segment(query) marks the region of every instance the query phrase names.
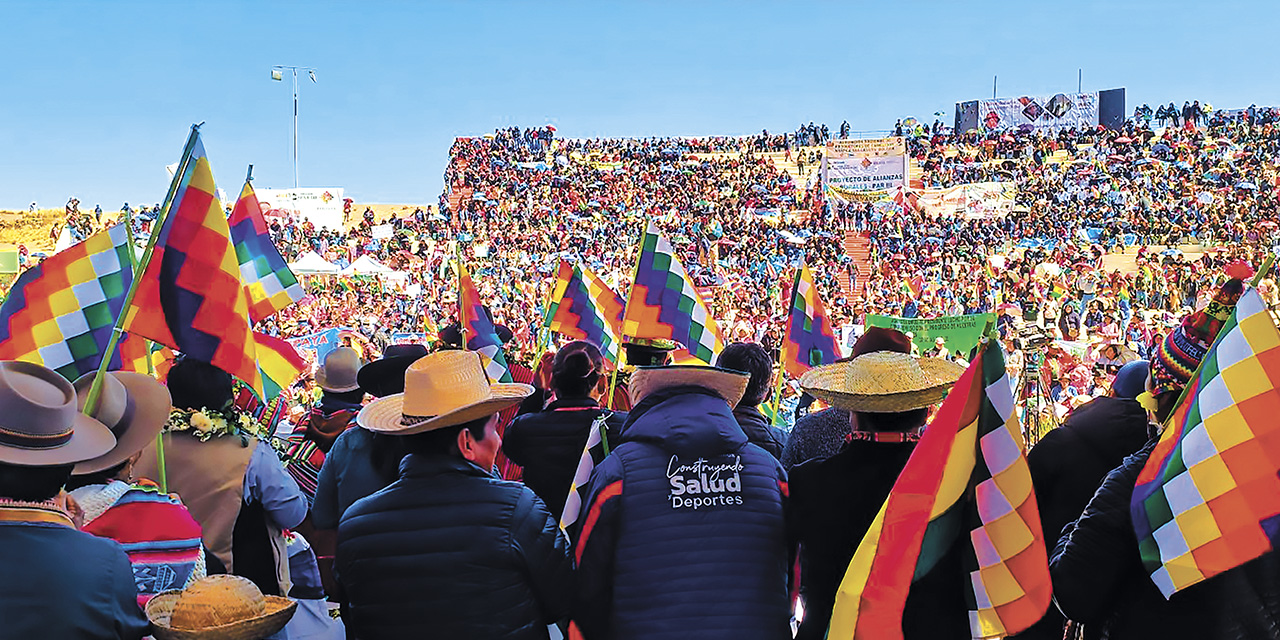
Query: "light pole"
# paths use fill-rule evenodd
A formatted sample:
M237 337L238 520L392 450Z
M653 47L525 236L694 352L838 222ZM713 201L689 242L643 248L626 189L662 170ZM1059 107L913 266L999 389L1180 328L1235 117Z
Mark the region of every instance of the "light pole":
M294 184L295 191L299 187L298 170L298 71L307 71L312 83L317 82L314 68L298 66L274 65L271 71L272 81L283 81L283 71L288 70L292 71L293 87L293 144Z

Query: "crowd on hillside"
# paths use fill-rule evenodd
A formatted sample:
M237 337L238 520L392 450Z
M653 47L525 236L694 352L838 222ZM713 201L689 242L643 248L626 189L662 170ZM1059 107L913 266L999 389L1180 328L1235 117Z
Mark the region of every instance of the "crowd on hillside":
M936 120L932 126L909 119L895 123L915 167L910 188L891 201L865 202L829 196L812 168L822 162L818 145L850 134L847 122L836 131L811 123L785 134L701 138L563 139L552 128L504 129L483 137L459 138L451 148L439 207L381 220L370 210L352 212L344 230L320 229L305 221L277 219L272 233L288 261L310 250L343 267L365 254L407 275L399 278L307 276L308 298L265 323L265 332L291 337L334 326L357 328L380 347L397 334L432 334L455 320L457 280L451 258L461 254L496 321L513 331L507 357L532 365L545 303L559 258L577 259L625 296L634 263L636 240L647 221L654 221L671 242L704 296L728 342L749 339L777 352L793 266L808 263L835 327L859 326L868 314L922 318L997 311L1046 328L1061 341L1121 342L1141 356L1164 319L1195 305L1227 264L1241 259L1257 266L1276 234L1276 161L1280 148L1276 109L1207 112L1166 128L1145 104L1118 130L953 132ZM1015 205L1002 217L927 214L916 198L925 190L978 182L1013 183ZM865 235L870 259L856 264L845 247L848 235ZM87 233L94 218L68 203L68 222ZM1137 254L1121 273L1111 256L1126 249ZM1183 256L1189 243L1206 251ZM384 222L393 232L373 237ZM134 219L145 228L146 213Z

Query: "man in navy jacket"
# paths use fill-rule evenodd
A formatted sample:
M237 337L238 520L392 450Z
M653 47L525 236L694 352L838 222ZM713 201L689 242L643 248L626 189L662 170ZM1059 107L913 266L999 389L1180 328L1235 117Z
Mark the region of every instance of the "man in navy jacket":
M783 510L787 492L785 471L774 457L747 439L732 412L749 382L749 375L708 367L670 366L637 369L630 384L639 403L631 410L621 441L593 473L575 537L578 587L572 622L585 639L790 639L787 571L789 564Z
M441 351L416 360L405 373L405 392L374 400L358 414L361 428L402 438L408 454L401 462L399 480L354 504L344 513L339 524L336 571L345 596L347 630L362 640L436 638L503 640L547 640L548 626L568 616L573 572L567 543L542 501L525 486L494 477L490 472L502 440L496 429L498 412L519 403L533 391L527 384L489 383L477 352Z

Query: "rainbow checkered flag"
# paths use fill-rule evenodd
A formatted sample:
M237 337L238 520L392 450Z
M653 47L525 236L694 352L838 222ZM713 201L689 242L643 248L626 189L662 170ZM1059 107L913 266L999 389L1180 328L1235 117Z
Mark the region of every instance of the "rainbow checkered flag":
M1130 507L1141 558L1153 581L1166 598L1183 589L1242 564L1272 550L1280 536L1280 423L1275 419L1280 412L1280 335L1256 289L1249 288L1240 298L1230 319L1225 323L1136 482Z
M501 341L480 300L479 294L472 281L464 264L459 259L458 263L459 275L459 323L464 335L467 349L479 353L487 375L492 382L510 383L514 381L505 360Z
M43 365L72 380L98 369L133 277L128 230L121 224L100 232L28 269L19 276L0 308L0 360L19 360ZM147 347L144 339L126 334L118 344L108 369L147 372Z
M610 362L617 363L620 349L621 319L625 302L587 269L561 259L544 321L544 327L576 340L586 340L598 346Z
M248 296L241 281L239 263L231 242L229 226L216 192L212 171L197 130L189 154L180 165L184 167L174 178L177 188L167 218L154 231L156 243L142 274L131 306L126 311L125 328L182 353L187 357L213 364L244 382L262 398L264 385L257 365L256 347L251 328Z
M806 264L802 266L796 273L785 336L781 346L781 362L787 374L797 378L812 367L832 363L839 357L834 331L819 295L811 273Z
M936 416L922 436L884 504L856 550L838 590L827 638L902 639L902 618L911 584L932 570L953 545L960 545L969 574L963 584L969 604L970 633L973 639L995 639L1019 633L1038 621L1049 607L1052 589L1038 509L1024 450L1020 427L1001 349L984 340L980 352L947 397Z
M575 526L582 505L585 499L590 477L594 468L606 458L609 452L606 424L609 413L601 413L592 423L584 449L574 474L559 524L560 528L568 539L572 533L576 534Z
M639 258L634 282L630 290L623 323L623 336L670 339L685 345L689 357L710 364L724 346L724 341L707 307L698 294L692 281L676 256L671 244L660 233L653 223L649 222L641 241Z
M250 318L255 324L298 301L305 295L305 291L290 269L272 240L255 193L250 182L246 181L229 219L230 235L239 265L241 279L249 299Z
M257 347L258 367L264 384L262 401L267 402L274 400L300 376L308 367L306 360L300 355L294 346L282 339L266 335L255 331L254 336Z

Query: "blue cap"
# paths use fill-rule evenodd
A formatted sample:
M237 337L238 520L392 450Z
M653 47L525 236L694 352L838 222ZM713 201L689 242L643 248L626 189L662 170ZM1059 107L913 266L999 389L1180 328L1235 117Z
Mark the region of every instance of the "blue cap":
M1145 360L1135 360L1124 365L1119 369L1111 385L1114 396L1120 398L1134 399L1145 390L1145 383L1150 371L1150 363Z

